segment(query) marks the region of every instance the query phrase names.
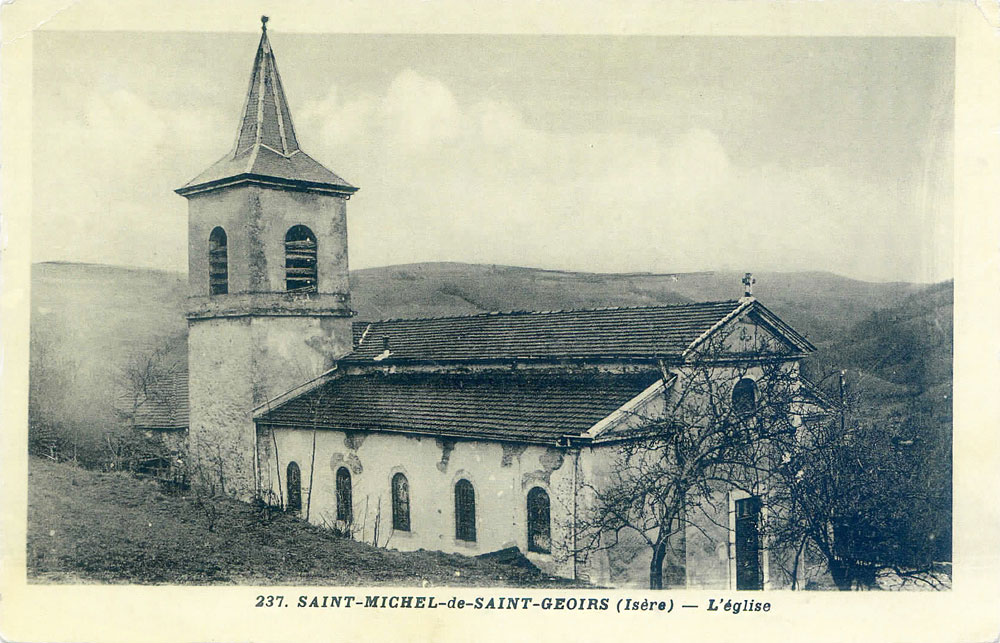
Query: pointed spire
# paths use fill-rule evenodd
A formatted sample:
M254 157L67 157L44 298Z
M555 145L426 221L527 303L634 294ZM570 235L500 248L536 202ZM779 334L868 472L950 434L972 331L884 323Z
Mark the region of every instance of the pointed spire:
M231 153L177 191L181 196L249 181L278 184L304 189L311 189L348 196L357 189L304 153L299 146L273 51L268 38L267 28L268 16L261 16L261 36L254 60L246 99L235 144Z
M262 32L251 74L251 78L235 151L237 156L256 145L264 145L286 157L299 149L272 48L269 42L266 26L268 16L261 16Z

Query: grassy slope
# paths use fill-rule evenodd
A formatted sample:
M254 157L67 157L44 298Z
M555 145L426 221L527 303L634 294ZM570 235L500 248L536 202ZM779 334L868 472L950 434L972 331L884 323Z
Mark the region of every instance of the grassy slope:
M214 500L218 513L213 532L208 530L208 515L189 498L162 493L155 483L120 474L99 473L32 457L29 468L28 573L33 582L127 582L131 583L376 585L565 586L569 583L530 570L461 556L422 551L404 553L379 549L343 538L288 515L277 514L265 525L249 505L229 500Z

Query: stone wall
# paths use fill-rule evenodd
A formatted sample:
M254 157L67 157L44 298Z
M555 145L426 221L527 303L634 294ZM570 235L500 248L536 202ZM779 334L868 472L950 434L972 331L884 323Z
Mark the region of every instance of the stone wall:
M308 226L317 237L318 275L318 293L349 294L346 213L346 202L343 198L309 192L280 190L251 185L245 185L199 194L189 198L189 294L193 297L208 296L208 257L209 235L217 225L226 231L230 294L271 292L280 293L285 291L284 235L292 227L299 224Z
M251 416L255 408L326 371L335 364L335 358L348 350L350 345L350 320L345 318L292 316L286 317L248 317L238 317L192 320L189 325L189 437L192 483L215 488L221 492L247 499L256 496L254 471L255 427Z

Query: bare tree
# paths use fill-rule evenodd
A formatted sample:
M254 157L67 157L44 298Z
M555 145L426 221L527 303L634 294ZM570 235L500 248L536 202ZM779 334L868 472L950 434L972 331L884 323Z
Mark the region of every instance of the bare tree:
M663 367L665 386L658 412L635 412L631 422L608 439L616 441L614 461L603 477L584 483L584 492L589 495L588 507L579 513L576 523L577 549L585 554L615 547L627 533L645 543L650 551L649 588L663 588L663 563L671 540L691 525L697 527L719 520L719 489L736 488L758 496L768 485L771 469L785 457L775 445L794 444L800 384L795 363L784 357L774 342L743 327L713 337L683 364L670 371Z
M131 427L135 427L135 420L140 408L148 402L166 403L167 387L171 377L180 370L181 365L178 357L181 345L179 338L170 338L151 348L133 352L123 367L119 377L123 403L118 410L120 415Z
M783 570L794 589L806 570L821 569L841 590L875 588L879 572L890 571L903 582L918 582L937 589L947 584L935 562L937 513L950 510L949 494L924 473L948 459L949 453L921 438L923 427L918 413L902 408L889 410L860 405L856 392L826 394L800 376L796 361L782 357L775 343L744 328L719 335L684 363L663 371L666 386L658 409L634 412L626 426L607 438L615 457L605 473L583 483L589 502L576 520L577 548L582 553L612 549L627 535L646 544L650 553L649 587L663 588L663 564L671 543L692 529L710 539L705 527L719 527L716 533L729 534L729 491L737 490L761 499L766 510L759 517L761 545L770 552L771 569Z
M942 455L924 437L919 415L905 409L888 412L862 403L858 391L845 391L841 373L836 413L806 420L799 431L794 454L774 470L768 503L781 508L780 518L770 524L772 546L785 547L797 542L801 552L821 560L839 590L876 588L879 574L890 570L902 583L913 582L940 590L948 584L934 558L939 549L934 541L937 512L950 512L950 496L924 472L941 464Z

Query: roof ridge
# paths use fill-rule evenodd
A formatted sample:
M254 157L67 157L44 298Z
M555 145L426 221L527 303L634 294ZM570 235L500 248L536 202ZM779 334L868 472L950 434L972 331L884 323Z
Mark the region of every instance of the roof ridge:
M683 351L682 356L685 358L698 346L716 331L747 309L756 304L756 299L752 297L745 297L738 300L735 308L722 318L716 321L711 327L707 329L697 338L689 344L687 348Z
M738 299L733 299L673 304L618 306L540 310L515 309L503 311L484 311L459 315L448 315L417 317L393 317L374 320L356 320L354 324L377 324L389 322L420 321L458 319L467 319L483 317L515 316L524 315L542 315L581 312L594 312L618 310L636 310L667 309L727 304L738 305L742 302Z

